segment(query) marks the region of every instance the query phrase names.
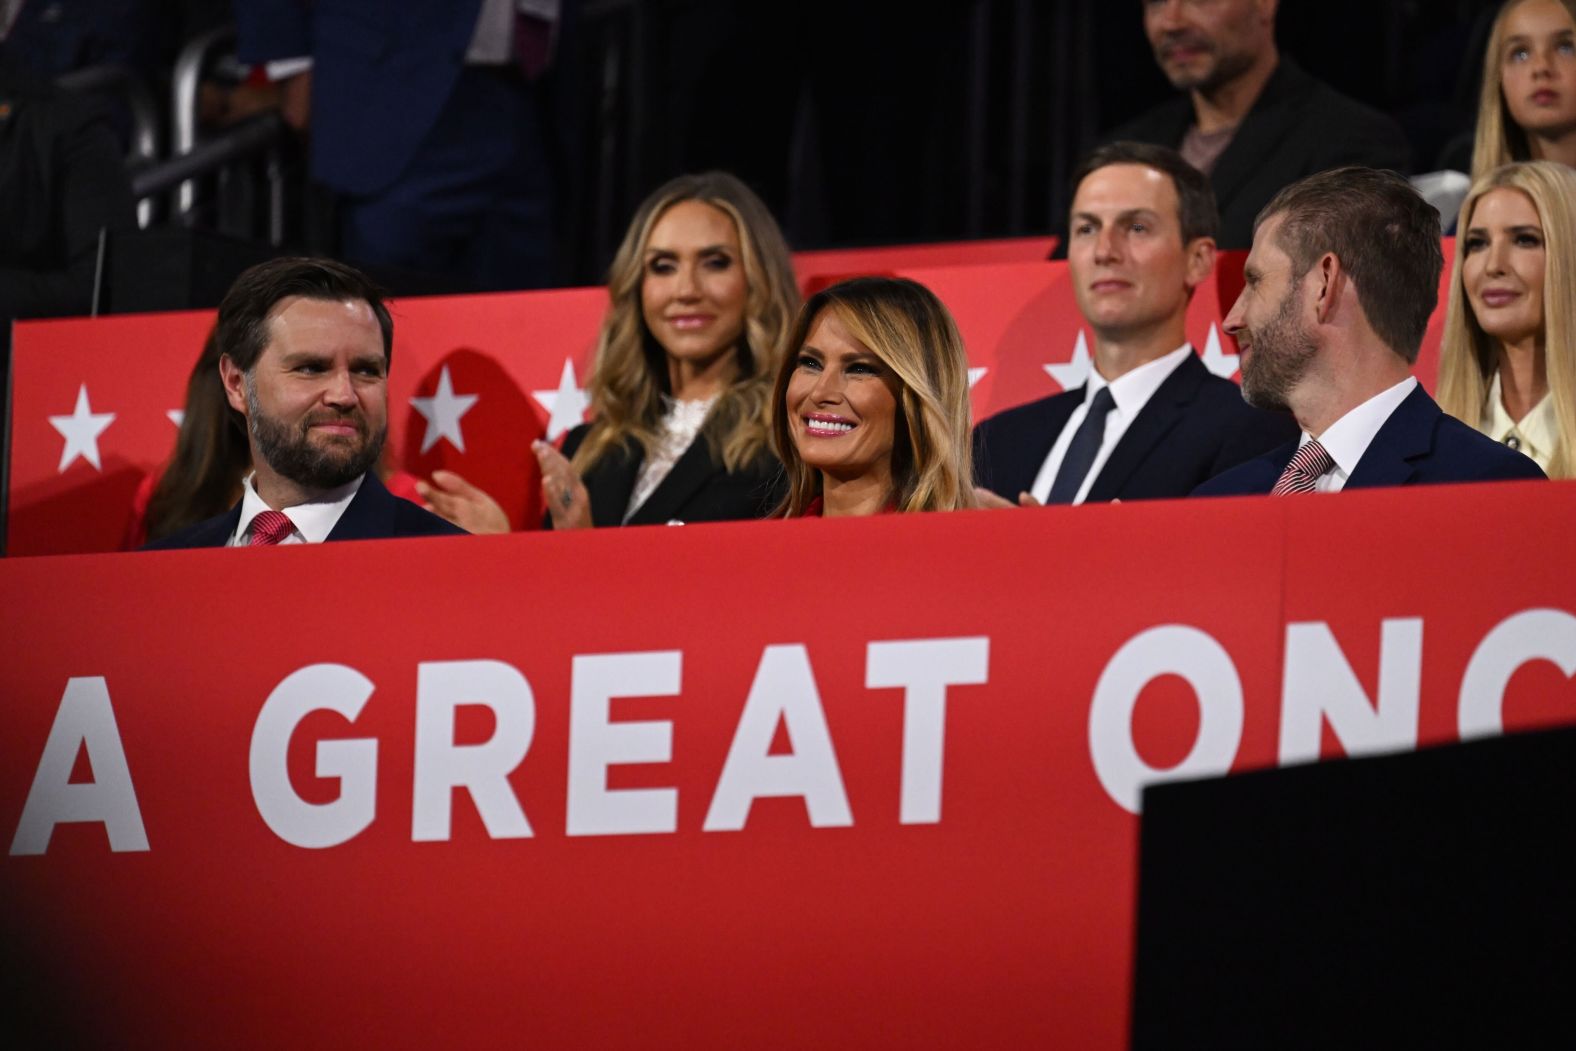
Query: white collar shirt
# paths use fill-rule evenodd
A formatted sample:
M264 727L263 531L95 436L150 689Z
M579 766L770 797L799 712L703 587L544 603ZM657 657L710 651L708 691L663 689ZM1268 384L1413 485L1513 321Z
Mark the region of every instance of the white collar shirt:
M1558 442L1558 431L1552 394L1547 394L1519 421L1512 419L1503 407L1501 379L1497 369L1489 389L1480 425L1478 429L1489 437L1532 458L1546 472Z
M364 481L364 474L349 483L324 493L320 499L281 509L295 529L280 541L281 545L323 542L336 525ZM244 482L240 518L227 546L249 546L251 541L251 527L257 515L271 508L257 495L254 483L255 475L248 475Z
M1319 478L1315 487L1316 492L1340 492L1381 427L1417 385L1417 379L1410 377L1374 396L1351 410L1330 426L1317 438L1335 464ZM1300 438L1299 449L1314 439L1306 430Z
M1091 488L1117 444L1158 388L1194 350L1187 343L1176 350L1127 372L1109 383L1091 366L1082 402L1076 407L1059 434L1039 472L1030 491L1042 504L1047 500L1073 437L1087 415L1092 400L1100 389L1109 387L1114 406L1108 415L1101 445L1072 503L1084 503Z

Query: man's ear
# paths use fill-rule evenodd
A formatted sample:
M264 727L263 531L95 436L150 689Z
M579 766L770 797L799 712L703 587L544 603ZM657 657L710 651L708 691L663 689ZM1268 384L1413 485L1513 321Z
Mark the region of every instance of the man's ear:
M1214 270L1217 253L1216 241L1209 237L1197 237L1187 245L1187 268L1186 281L1189 295L1208 279Z
M1318 323L1328 323L1348 289L1349 280L1339 259L1333 252L1326 252L1317 262L1312 269L1317 294L1314 302L1315 316Z
M247 413L247 401L245 393L245 372L225 353L219 360L219 369L222 382L229 405L244 417Z

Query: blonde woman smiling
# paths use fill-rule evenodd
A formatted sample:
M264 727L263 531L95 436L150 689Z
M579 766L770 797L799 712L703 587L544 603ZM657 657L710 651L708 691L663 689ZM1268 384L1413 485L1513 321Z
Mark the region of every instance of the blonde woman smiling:
M756 518L768 514L783 497L781 468L768 443L769 387L786 345L799 298L786 242L764 203L735 176L714 172L675 178L650 195L639 208L613 261L609 283L610 307L604 319L588 388L594 421L568 432L561 451L542 441L535 442L549 524L554 529ZM507 516L485 493L449 472L421 492L436 511L473 532L507 532Z
M1475 182L1462 208L1440 359L1440 407L1499 441L1532 457L1551 478L1569 478L1576 474L1576 274L1576 171L1549 161L1505 165Z
M795 349L778 373L774 397L773 444L786 469L789 493L780 512L787 517L868 515L894 511L956 510L976 506L971 479L967 359L955 323L943 304L929 290L912 281L893 278L861 278L837 284L813 296L802 310L790 345Z

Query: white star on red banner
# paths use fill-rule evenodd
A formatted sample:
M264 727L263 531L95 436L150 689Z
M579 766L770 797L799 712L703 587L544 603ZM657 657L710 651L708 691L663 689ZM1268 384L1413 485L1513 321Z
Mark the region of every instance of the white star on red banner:
M1047 364L1042 367L1064 391L1080 386L1086 381L1091 367L1091 362L1085 333L1081 328L1077 335L1072 357L1068 362L1061 364Z
M441 370L435 394L431 397L411 397L411 403L414 409L425 418L426 426L420 452L425 453L441 440L448 440L458 452L465 453L465 448L460 419L479 401L479 394L458 395L454 392L448 365L444 365Z
M1239 365L1239 355L1224 355L1220 334L1217 326L1211 323L1201 360L1213 375L1229 379L1237 372Z
M556 441L558 437L582 422L590 401L584 390L578 387L573 362L566 357L564 363L559 385L556 389L533 391L533 397L549 414L546 435L547 441Z
M81 384L72 415L48 416L50 424L66 439L57 472L62 474L72 462L79 457L86 460L96 469L102 471L102 467L97 440L116 418L114 413L93 413L91 409L86 384Z

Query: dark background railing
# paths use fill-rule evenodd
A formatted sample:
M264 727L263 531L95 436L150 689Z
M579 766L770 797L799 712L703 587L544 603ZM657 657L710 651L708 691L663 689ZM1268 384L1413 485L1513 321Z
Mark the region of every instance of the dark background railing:
M599 282L633 208L650 189L673 174L712 167L731 169L755 187L778 215L795 248L815 248L1039 234L1054 228L1068 205L1067 175L1101 134L1170 94L1143 35L1141 0L966 0L938 6L883 0L580 0L576 33L559 55L551 84L559 152L558 251L562 284ZM301 145L278 123L204 132L196 123L196 80L234 62L232 34L209 26L179 49L172 66L146 87L117 70L73 74L78 84L104 93L123 89L132 119L127 152L141 194L141 225L169 224L283 246L333 252L329 204L306 181ZM1483 37L1495 0L1282 0L1278 34L1283 53L1339 89L1394 115L1412 142L1416 172L1434 169L1449 143L1471 129Z

